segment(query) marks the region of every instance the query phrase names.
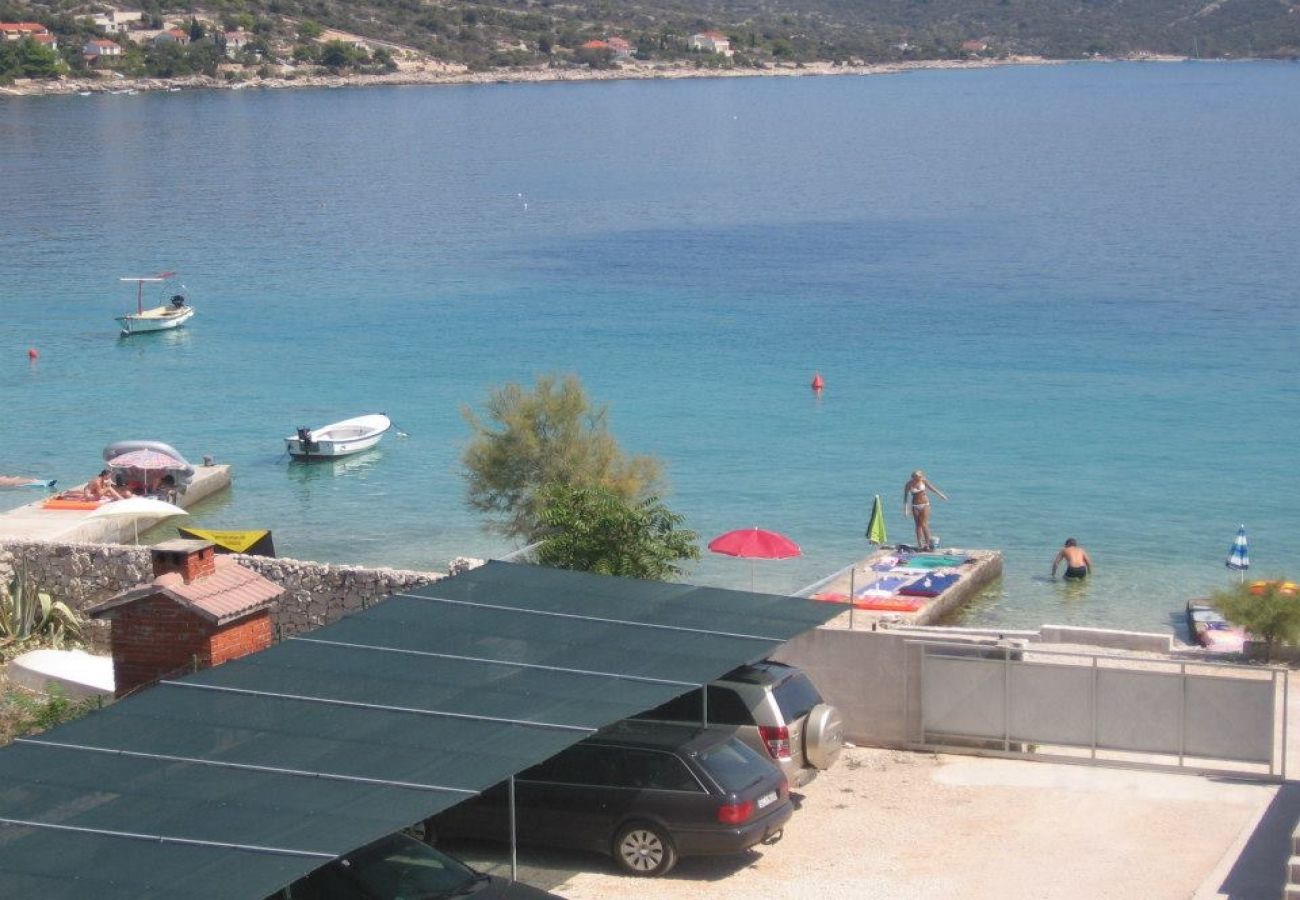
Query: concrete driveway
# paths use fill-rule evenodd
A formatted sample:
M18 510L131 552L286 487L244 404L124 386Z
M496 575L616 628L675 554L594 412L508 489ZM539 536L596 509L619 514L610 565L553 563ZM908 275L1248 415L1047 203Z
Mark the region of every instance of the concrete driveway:
M606 857L525 849L520 853L521 879L574 900L604 900L622 895L651 900L715 897L810 898L907 898L1051 898L1089 900L1097 898L1278 900L1282 891L1287 838L1300 810L1300 790L1223 778L859 748L848 748L835 768L804 789L798 810L780 843L735 857L685 859L664 879L642 880L618 875ZM447 849L496 874L508 874L508 860L497 846L450 844Z

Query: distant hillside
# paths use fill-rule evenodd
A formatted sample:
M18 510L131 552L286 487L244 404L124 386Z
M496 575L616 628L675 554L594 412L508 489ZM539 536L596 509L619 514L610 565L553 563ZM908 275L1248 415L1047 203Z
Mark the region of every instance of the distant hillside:
M0 21L37 21L58 35L63 67L115 66L129 74L178 75L198 71L214 74L234 59L249 67L296 63L339 69L393 70L402 60L429 59L485 70L505 66L580 65L615 67L620 56L718 66L787 64L818 60L848 63L1033 55L1054 58L1164 54L1219 58L1300 56L1300 0L897 0L451 0L221 0L210 6L173 6L153 0L142 4L146 27L182 24L193 34L193 46L163 50L136 35L125 34L123 59L86 61L80 49L86 40L103 35L83 17L112 7L59 0L0 0ZM712 30L729 40L729 55L692 47L692 34ZM248 46L233 54L222 41L224 32L248 34ZM330 40L331 30L361 36L367 44Z

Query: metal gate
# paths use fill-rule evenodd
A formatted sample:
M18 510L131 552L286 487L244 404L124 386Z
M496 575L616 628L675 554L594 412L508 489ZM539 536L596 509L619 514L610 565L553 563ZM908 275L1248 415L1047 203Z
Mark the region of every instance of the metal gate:
M1039 649L1035 647L923 641L910 641L904 688L910 735L918 747L1062 760L1167 767L1286 779L1286 669Z

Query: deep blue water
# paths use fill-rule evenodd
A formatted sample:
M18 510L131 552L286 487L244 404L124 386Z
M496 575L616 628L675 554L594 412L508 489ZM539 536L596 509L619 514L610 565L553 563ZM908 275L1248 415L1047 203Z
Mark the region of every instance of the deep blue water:
M910 538L900 499L907 473L921 466L952 499L934 506L934 528L946 544L1004 549L1006 579L970 613L980 623L1166 627L1185 599L1229 583L1223 563L1238 523L1248 525L1254 575L1300 574L1300 412L1299 65L1190 63L1083 65L861 77L193 93L0 100L0 397L5 413L0 471L82 481L110 441L147 437L236 464L234 491L200 508L192 523L216 528L271 527L283 556L423 568L509 551L466 507L457 458L469 433L459 407L480 406L492 386L550 371L579 373L627 451L660 456L672 485L668 500L703 537L754 524L788 533L804 547L802 559L757 564L759 589L794 590L860 556L871 495L885 498L891 539ZM280 440L294 428L382 410L409 435L341 464L289 464ZM183 332L118 341L113 317L134 302L119 276L178 269L200 313ZM1043 581L1053 553L1069 534L1093 552L1097 577L1080 590ZM695 566L691 580L747 588L748 564L714 556ZM828 382L820 400L807 387L815 370ZM31 498L13 490L0 496L7 507Z

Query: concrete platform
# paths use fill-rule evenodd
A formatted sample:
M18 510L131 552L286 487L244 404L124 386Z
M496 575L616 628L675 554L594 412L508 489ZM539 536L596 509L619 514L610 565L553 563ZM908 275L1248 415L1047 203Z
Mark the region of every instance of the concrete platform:
M983 549L940 548L930 552L937 555L960 555L968 558L967 562L959 566L933 570L937 572L958 572L962 577L952 586L934 598L907 598L921 601L920 607L914 611L853 608L845 599L845 613L831 622L827 627L871 629L883 619L915 625L927 625L939 622L966 604L977 594L1001 576L1003 561L1000 551ZM870 568L896 553L894 547L884 547L802 592L800 596L841 595L847 598L882 574Z
M92 510L45 509L43 504L48 497L16 508L0 515L0 539L19 539L41 541L106 543L132 543L137 534L148 530L163 519L156 516L91 516ZM231 485L231 467L227 465L197 466L194 476L184 494L178 498L177 505L187 509L209 496Z

